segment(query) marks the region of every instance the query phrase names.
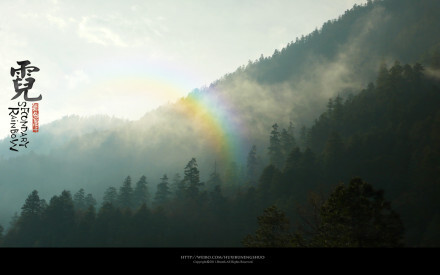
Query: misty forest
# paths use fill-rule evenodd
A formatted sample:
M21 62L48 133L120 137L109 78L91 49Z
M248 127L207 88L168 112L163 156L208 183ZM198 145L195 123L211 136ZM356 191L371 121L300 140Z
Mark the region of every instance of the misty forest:
M33 141L34 149L17 157L8 152L8 139L0 140L0 247L335 247L413 247L440 246L440 37L438 33L440 26L440 0L377 0L354 6L336 19L330 20L306 36L295 38L284 48L267 57L261 56L206 86L195 89L186 97L147 113L136 122L103 116L82 117L68 116L41 127L41 132ZM193 107L202 103L229 125L222 143L218 140L216 131L207 123L207 109Z

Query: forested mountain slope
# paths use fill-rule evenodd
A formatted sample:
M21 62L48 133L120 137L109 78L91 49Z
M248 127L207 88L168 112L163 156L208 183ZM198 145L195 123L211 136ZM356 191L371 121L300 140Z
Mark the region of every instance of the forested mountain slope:
M276 121L284 129L291 121L295 128L294 132L299 138L302 125L310 127L316 118L325 110L329 98L339 95L345 99L349 93L355 95L375 79L381 63L391 65L398 59L402 64L420 62L430 72L437 59L429 57L438 56L440 45L440 37L435 35L440 27L440 19L437 14L440 3L434 0L413 1L407 0L370 1L364 6L356 6L338 18L327 22L313 33L295 40L281 50L276 50L271 57L262 57L213 82L210 86L197 89L180 101L160 107L136 121L119 124L113 128L86 133L58 146L55 150L47 149L48 154L31 154L0 160L1 224L6 223L32 189L37 189L42 197L46 198L65 189L74 191L84 188L100 199L107 187L117 185L128 175L138 179L145 174L152 184L153 192L163 173L170 175L182 172L183 165L194 156L199 162L202 180L207 180L215 168L223 180L226 190L234 195L234 190L248 181L246 162L249 152L254 144L262 167L271 161L267 153L268 132ZM310 145L315 154L325 149L326 136L329 127L320 122L311 128ZM382 156L383 162L392 163L404 153L396 149L399 155ZM356 139L345 135L355 126L345 126L339 133L345 139ZM373 117L363 116L364 121L381 115L374 113ZM394 143L393 139L387 141L388 135L383 135L384 142ZM389 127L384 123L370 127ZM399 103L406 104L403 97ZM371 159L365 157L367 165Z
M65 190L58 196L53 196L49 203L39 198L37 191L32 192L23 205L21 212L4 238L4 246L88 246L211 247L234 246L343 246L440 246L438 203L440 195L440 79L419 65L402 65L395 63L390 69L382 66L376 81L356 94L343 99L338 96L329 100L327 109L306 132L303 142L289 131L281 131L274 123L268 142L270 163L263 171L253 168L257 156L251 151L248 161L249 178L233 196L224 196L225 181L214 171L206 182L202 183L196 159L191 159L184 168L183 178L177 179L163 175L154 194L145 178L141 176L134 188L130 175L116 188L107 188L103 204L97 205L91 194L86 196L83 189L73 194ZM317 219L310 219L303 210L311 207L312 213L321 212ZM255 236L244 237L255 230L257 214L260 227ZM351 183L346 187L336 184L340 182ZM297 233L289 229L288 219ZM304 216L312 223L304 223ZM307 202L311 197L313 204ZM303 231L308 226L311 230Z

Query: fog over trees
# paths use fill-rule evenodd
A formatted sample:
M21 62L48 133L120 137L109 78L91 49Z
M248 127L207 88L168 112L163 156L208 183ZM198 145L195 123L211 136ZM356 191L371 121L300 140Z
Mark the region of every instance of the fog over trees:
M136 246L159 247L345 247L440 246L440 218L437 210L440 190L440 38L436 33L440 28L439 1L382 0L355 6L336 19L328 21L309 35L293 39L286 47L269 57L262 56L215 81L209 86L195 89L186 97L147 113L141 119L131 122L104 116L85 118L70 116L41 127L41 134L27 153L17 156L4 152L9 139L1 140L0 178L0 246ZM227 123L221 138L212 126L211 118Z

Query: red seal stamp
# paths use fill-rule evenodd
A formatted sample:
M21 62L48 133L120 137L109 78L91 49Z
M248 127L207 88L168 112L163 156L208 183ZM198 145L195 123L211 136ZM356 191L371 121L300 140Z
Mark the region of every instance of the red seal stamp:
M32 118L33 132L36 133L38 132L39 128L39 107L38 103L33 103L32 106Z

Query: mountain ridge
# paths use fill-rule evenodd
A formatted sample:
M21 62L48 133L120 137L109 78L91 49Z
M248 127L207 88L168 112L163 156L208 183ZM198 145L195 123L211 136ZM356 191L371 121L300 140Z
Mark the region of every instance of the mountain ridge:
M322 28L290 44L270 57L262 57L257 61L244 66L214 82L208 87L196 89L186 97L175 103L161 107L145 115L137 121L120 124L119 130L99 131L70 139L48 155L21 156L11 162L0 160L1 187L2 193L11 195L1 204L0 208L16 209L31 188L38 188L46 197L67 188L75 191L81 187L99 196L107 186L115 185L129 174L136 178L145 173L155 183L163 173L172 174L182 170L184 164L194 156L199 160L203 178L207 178L215 163L228 184L233 185L242 179L246 156L252 145L256 145L263 162L267 163L267 132L275 121L285 127L290 121L294 122L298 134L302 125L311 125L318 115L324 110L329 98L339 94L349 94L360 90L375 79L377 70L382 62L390 64L396 59L406 63L415 63L427 52L440 48L440 38L430 34L440 28L440 21L434 12L439 5L436 1L387 0L370 2L361 6L356 6L337 19L324 24ZM238 120L237 126L219 138L227 137L241 144L238 161L222 157L222 146L215 148L205 131L212 126L208 123L204 124L202 119L210 119L220 124ZM187 102L200 103L197 108ZM4 211L3 215L6 219L11 216ZM27 171L24 176L19 169Z

